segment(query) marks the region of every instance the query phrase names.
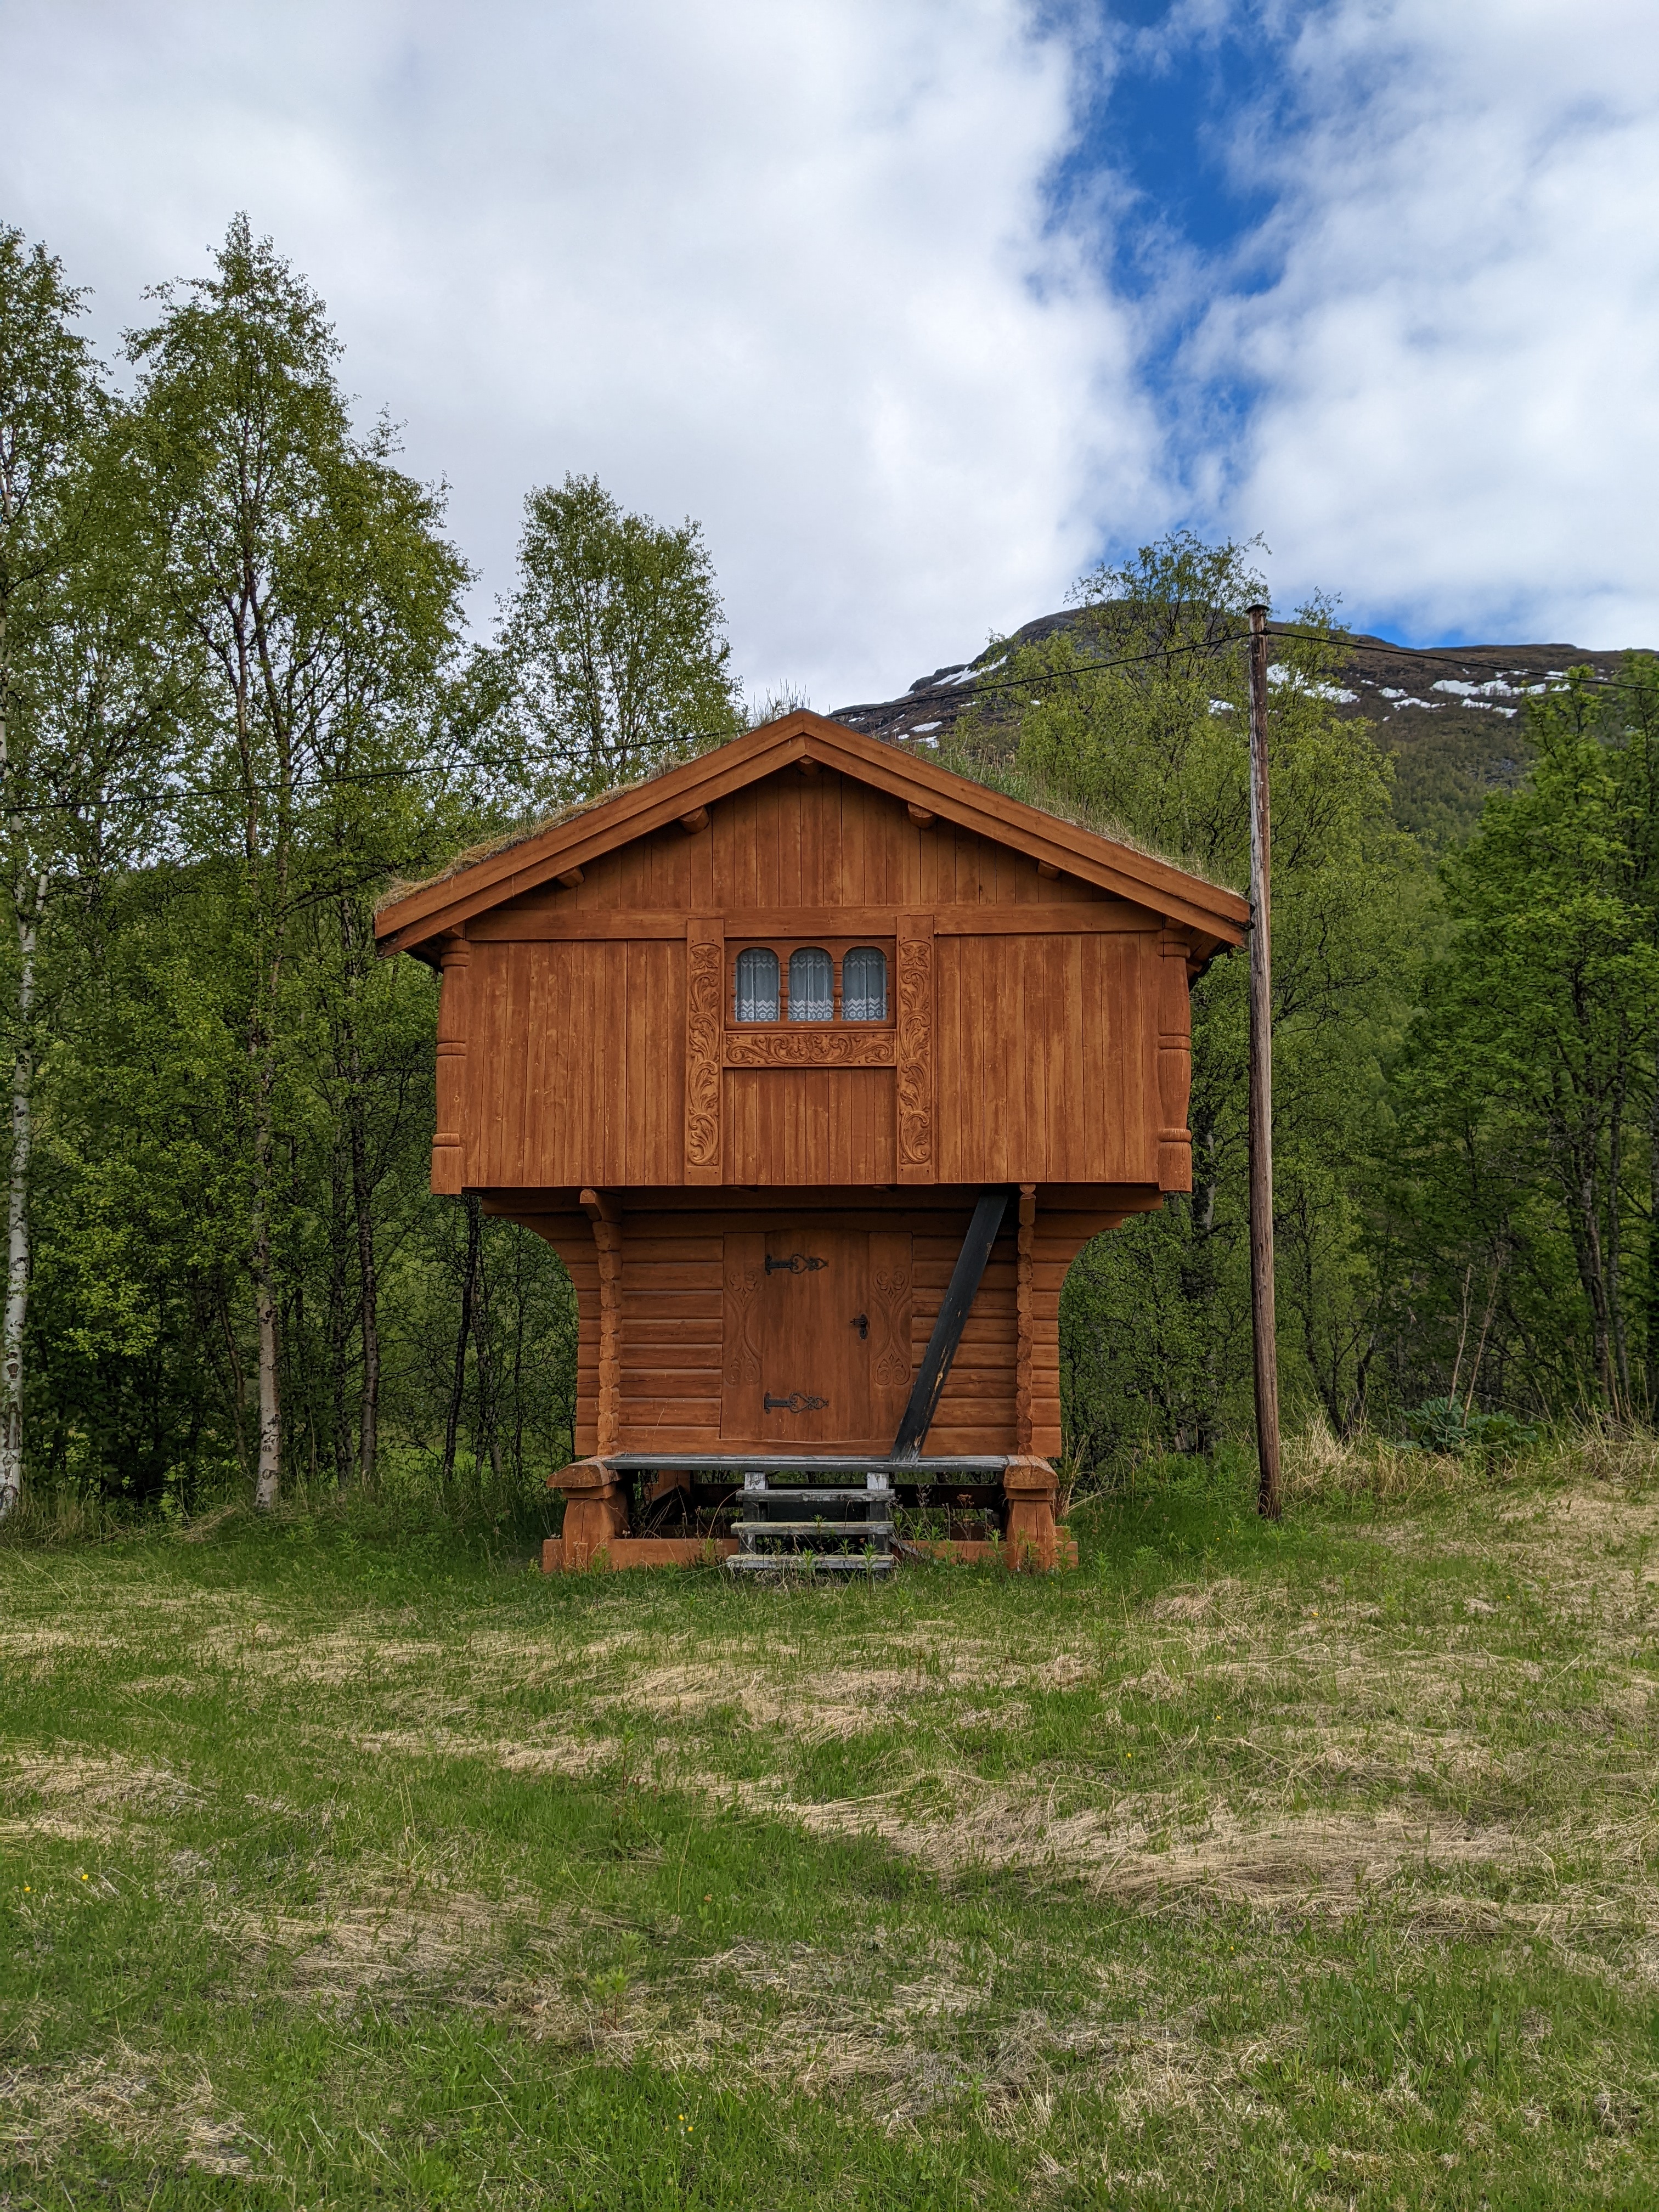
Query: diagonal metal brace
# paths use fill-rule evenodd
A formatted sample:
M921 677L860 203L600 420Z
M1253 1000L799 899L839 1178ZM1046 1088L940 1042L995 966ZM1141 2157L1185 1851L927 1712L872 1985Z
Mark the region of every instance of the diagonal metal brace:
M984 1192L978 1200L893 1445L893 1460L911 1464L918 1460L1008 1203L1007 1191Z

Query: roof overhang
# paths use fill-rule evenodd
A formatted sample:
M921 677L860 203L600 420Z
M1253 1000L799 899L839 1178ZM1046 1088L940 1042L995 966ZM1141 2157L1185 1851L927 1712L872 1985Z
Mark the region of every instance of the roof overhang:
M1148 908L1207 941L1194 948L1201 957L1242 941L1249 922L1249 904L1236 894L808 710L797 710L639 785L635 785L384 902L375 918L381 951L417 951L482 912L532 890L793 764L812 761L886 793L900 801Z

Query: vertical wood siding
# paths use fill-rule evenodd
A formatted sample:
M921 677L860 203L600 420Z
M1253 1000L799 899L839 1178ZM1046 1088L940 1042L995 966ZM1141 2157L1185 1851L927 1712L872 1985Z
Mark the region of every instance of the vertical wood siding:
M713 804L701 829L659 830L591 864L579 885L538 890L492 910L473 945L463 1140L468 1188L667 1188L686 1181L686 943L667 938L507 940L514 916L721 915L735 937L744 913L859 908L935 919L967 908L1099 904L1103 896L1068 878L1045 880L1024 855L943 824L921 827L890 796L830 772L809 780L791 769ZM1158 931L962 936L942 924L933 939L932 1154L924 1162L897 1153L896 1072L886 1069L725 1069L720 1081L720 1164L696 1179L764 1186L1009 1182L1158 1183L1164 1107L1158 1084L1159 1037L1176 1034L1179 963L1158 957Z

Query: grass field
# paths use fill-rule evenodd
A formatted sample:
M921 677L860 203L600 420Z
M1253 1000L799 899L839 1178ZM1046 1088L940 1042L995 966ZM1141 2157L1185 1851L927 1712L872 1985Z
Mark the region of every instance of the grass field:
M322 1516L0 1552L0 2206L941 2207L1652 2206L1659 2203L1659 1763L1652 1721L1659 1504L1650 1454L1578 1453L1431 1494L1299 1502L1281 1529L1254 1522L1242 1474L1168 1482L1078 1516L1082 1570L1049 1582L924 1566L874 1589L730 1588L713 1571L542 1580L524 1562L429 1534L398 1541Z

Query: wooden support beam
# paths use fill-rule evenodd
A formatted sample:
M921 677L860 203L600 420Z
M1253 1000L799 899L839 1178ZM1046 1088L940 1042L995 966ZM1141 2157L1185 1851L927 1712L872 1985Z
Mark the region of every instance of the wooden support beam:
M618 1224L592 1213L599 1294L599 1329L596 1433L597 1452L601 1456L616 1449L620 1440L622 1355L622 1231Z
M933 826L936 817L933 812L914 803L909 803L907 807L908 817L916 827L926 830Z
M1016 1359L1016 1437L1018 1454L1028 1456L1033 1453L1033 1393L1035 1337L1034 1271L1035 1227L1036 1213L1035 1183L1020 1185L1018 1220L1016 1295L1017 1340Z
M431 1189L436 1194L459 1195L464 1187L465 1066L468 1048L471 948L464 927L446 933L441 942L441 988L436 1049L436 1118L431 1161Z
M1159 1186L1163 1192L1190 1192L1192 1186L1192 1147L1188 1118L1191 1079L1190 1001L1188 969L1190 949L1188 932L1165 929L1160 935L1157 1004L1158 1046L1157 1073L1159 1114L1158 1169Z
M679 817L680 828L689 835L695 835L708 826L709 819L709 810L705 806L700 806Z
M1027 1571L1049 1571L1057 1565L1057 1534L1054 1513L1058 1486L1054 1472L1046 1461L1036 1457L1011 1458L1004 1471L1003 1486L1008 1510L1005 1554L1009 1567Z
M557 873L554 880L562 888L572 889L580 885L585 879L583 869L579 866L575 866Z
M1038 876L1045 880L1057 880L1061 872L1058 866L1046 860L1039 860L1036 865Z
M979 1198L895 1440L891 1457L908 1463L918 1460L1009 1200L1006 1191L988 1191Z

